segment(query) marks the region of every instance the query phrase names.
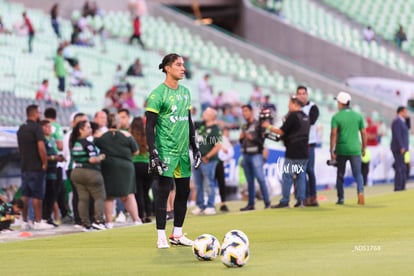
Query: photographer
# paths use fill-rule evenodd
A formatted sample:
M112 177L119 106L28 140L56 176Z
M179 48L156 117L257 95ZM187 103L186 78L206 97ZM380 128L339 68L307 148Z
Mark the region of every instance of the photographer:
M269 195L264 175L263 167L264 163L262 154L263 152L264 137L262 132L260 124L254 117L252 105L248 104L242 106L242 114L247 123L242 125L242 131L239 139L243 156L242 165L248 185L248 205L240 209L240 211L245 211L254 210L256 192L254 178L258 180L266 209L270 207L270 202Z
M280 136L284 143L286 148L284 165L283 165L282 188L282 198L278 204L271 207L273 208L285 208L289 207L290 193L294 178L296 179L296 186L297 190L296 193L297 201L294 207L304 207L305 194L306 190L306 167L309 155L308 146L309 130L310 126L309 117L302 111L303 103L295 96L291 96L289 103L289 112L283 125L279 128L274 127L268 121L264 121L261 126L265 128L272 133L275 133Z

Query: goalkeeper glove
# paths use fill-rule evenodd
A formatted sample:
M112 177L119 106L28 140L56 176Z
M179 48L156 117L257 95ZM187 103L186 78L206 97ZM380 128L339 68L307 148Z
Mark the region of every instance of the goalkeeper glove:
M168 170L168 166L160 159L158 152L155 148L152 153L150 155L150 161L148 171L149 174L156 176L162 175L163 171L167 171Z
M195 149L193 148L194 165L194 168L197 169L198 169L202 161L201 160L201 153L197 147Z

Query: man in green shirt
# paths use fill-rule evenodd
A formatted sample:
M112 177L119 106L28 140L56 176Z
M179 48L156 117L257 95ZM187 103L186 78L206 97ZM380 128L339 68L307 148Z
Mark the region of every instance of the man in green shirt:
M54 58L54 65L55 75L57 76L58 80L58 90L63 93L65 92L65 80L66 72L64 64L64 58L62 54L63 50L63 48L59 47L57 51L57 55Z
M330 147L331 161L336 161L337 169L337 178L336 183L338 199L337 204L344 205L344 190L343 186L346 163L349 159L354 178L357 184L358 204L364 205L364 191L363 180L361 172L361 155L364 154L366 146L366 138L364 120L361 114L354 111L350 108L351 95L345 92L340 92L336 98L339 111L332 117L331 124Z
M163 59L159 67L166 75L165 81L152 91L147 99L146 116L146 133L150 157L149 172L157 178L155 200L156 227L158 235L157 248L169 248L165 233L166 219L166 205L171 186L175 181L176 189L176 195L174 201L174 228L169 238L170 244L177 245L192 246L194 242L183 235L182 227L187 209L187 201L190 190L189 186L191 173L191 167L189 149L191 145L195 159L200 161L201 155L195 142L195 132L191 117L191 98L189 90L178 82L184 78L185 69L183 58L176 54L168 54Z

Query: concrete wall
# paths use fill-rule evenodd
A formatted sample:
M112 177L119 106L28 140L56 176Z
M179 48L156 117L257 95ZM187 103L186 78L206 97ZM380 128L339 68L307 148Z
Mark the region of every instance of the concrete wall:
M61 11L62 16L68 17L74 9L81 9L85 1L63 0L9 0L12 2L23 3L26 7L37 8L42 9L49 12L51 6L55 3L59 3ZM97 2L102 9L107 10L127 10L129 0L99 0L95 2ZM241 0L197 0L201 7L216 6L221 6L232 5L239 2ZM191 6L193 0L146 0L147 3L159 3L180 6Z
M401 80L414 81L414 77L399 72L391 69L379 63L356 54L346 49L324 40L314 37L280 20L277 16L265 11L253 7L248 0L244 0L244 4L242 8L241 23L239 34L246 39L268 49L322 73L333 78L341 80L345 79L351 76L367 76L393 78Z
M237 3L241 0L197 0L198 4L201 6L221 6L232 5ZM193 1L194 0L151 0L154 2L159 2L165 4L169 4L179 6L190 6Z

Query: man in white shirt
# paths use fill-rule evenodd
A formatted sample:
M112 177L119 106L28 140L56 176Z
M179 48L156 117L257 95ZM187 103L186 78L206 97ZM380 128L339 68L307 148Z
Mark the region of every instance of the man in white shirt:
M210 78L210 74L205 74L203 78L203 79L200 80L198 84L199 100L201 104L201 113L202 113L209 107L214 107L214 99L212 87L208 82Z

